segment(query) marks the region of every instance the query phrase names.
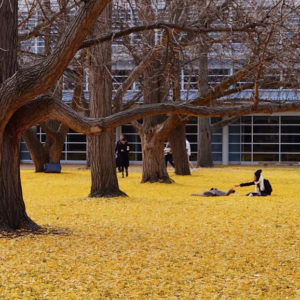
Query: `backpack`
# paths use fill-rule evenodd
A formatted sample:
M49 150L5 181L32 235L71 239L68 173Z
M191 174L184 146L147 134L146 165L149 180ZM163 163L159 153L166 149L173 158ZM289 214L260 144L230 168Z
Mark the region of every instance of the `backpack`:
M264 183L265 191L268 195L271 195L272 191L272 187L269 181L270 180L264 179Z

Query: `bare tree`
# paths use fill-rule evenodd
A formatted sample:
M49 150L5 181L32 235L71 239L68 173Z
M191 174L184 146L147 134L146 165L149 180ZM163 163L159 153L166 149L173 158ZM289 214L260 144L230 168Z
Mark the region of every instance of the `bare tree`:
M89 139L89 153L92 181L90 197L110 197L127 196L119 188L116 174L114 133L109 131L100 136ZM92 48L90 52L90 66L89 70L90 86L90 116L96 118L110 116L112 112L112 80L111 76L112 50L111 40L106 42ZM91 34L93 36L97 36L100 32L104 33L111 30L111 25L112 5L108 4L95 25Z

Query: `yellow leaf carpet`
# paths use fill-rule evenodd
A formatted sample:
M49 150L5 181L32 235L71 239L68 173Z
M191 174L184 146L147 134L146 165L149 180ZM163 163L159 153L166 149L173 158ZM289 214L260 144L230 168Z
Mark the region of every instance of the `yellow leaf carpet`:
M128 178L119 178L120 188L128 194L129 198L101 199L91 199L87 197L90 185L90 173L86 170L64 169L62 174L37 174L30 170L22 170L22 181L28 214L35 222L48 229L48 234L40 235L29 234L15 238L0 238L0 299L299 299L299 228L300 168L278 167L263 167L263 176L271 181L273 188L272 197L245 197L246 192L252 191L253 187L237 188L237 195L216 198L192 197L190 193L199 193L212 187L227 190L235 184L252 180L256 167L230 167L199 169L190 176L177 176L170 172L175 184L140 184L141 172L131 172Z

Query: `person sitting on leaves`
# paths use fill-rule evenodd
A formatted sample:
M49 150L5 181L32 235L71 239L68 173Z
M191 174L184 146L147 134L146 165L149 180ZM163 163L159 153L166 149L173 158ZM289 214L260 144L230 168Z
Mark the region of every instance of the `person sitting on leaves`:
M266 196L271 195L272 191L272 187L269 181L269 180L263 178L262 174L261 176L262 170L260 169L254 173L254 181L245 183L240 183L242 184L235 185L235 187L241 187L255 185L255 192L251 192L246 195L248 196Z

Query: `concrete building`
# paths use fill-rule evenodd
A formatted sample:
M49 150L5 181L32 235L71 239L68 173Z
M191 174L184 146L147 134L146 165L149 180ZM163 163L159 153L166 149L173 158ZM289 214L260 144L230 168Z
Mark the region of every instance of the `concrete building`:
M253 164L261 162L290 163L300 163L300 113L295 113L284 114L244 116L234 123L224 127L213 135L212 145L213 161L218 164ZM116 41L113 42L113 87L115 91L128 75L133 66L133 62L124 46ZM77 163L85 163L86 157L86 136L70 131L67 136L62 154L62 162ZM230 59L219 61L214 50L209 55L209 84L212 86L229 76L235 71L235 67ZM193 99L197 94L197 72L196 68L181 68L181 100ZM283 100L300 100L300 89L274 88L269 86L261 88L260 93L261 98L274 101ZM121 129L131 146L131 162L138 162L142 161L142 154L139 136L131 125L124 125ZM191 160L195 160L197 151L197 138L198 130L196 118L192 118L186 126L186 135L191 144L192 155ZM38 37L22 42L23 49L39 54L43 53L44 43L43 38ZM118 17L134 20L135 16L131 9L120 1L115 1L119 6ZM64 81L63 101L69 102L72 96L72 82ZM125 100L131 98L140 91L140 85L137 80L132 86L125 96ZM31 16L24 31L34 27L38 24L39 16L37 12ZM21 161L26 162L31 162L29 153L23 141L21 147ZM231 53L231 57L242 52L242 45L236 41L232 41L235 53ZM247 98L253 90L246 90L233 96L239 98ZM268 75L274 82L285 74L274 72ZM39 127L38 134L41 142L45 142L45 135ZM88 72L86 72L85 94L88 99ZM292 20L300 26L299 16ZM155 39L159 40L159 31L157 31ZM24 6L24 17L27 11ZM212 119L213 123L218 119ZM136 38L131 35L131 39Z

